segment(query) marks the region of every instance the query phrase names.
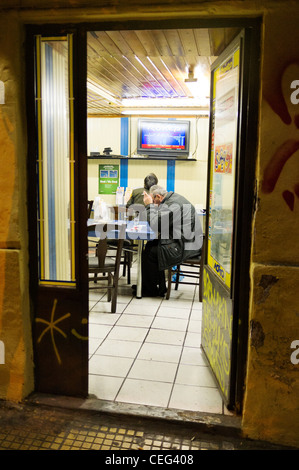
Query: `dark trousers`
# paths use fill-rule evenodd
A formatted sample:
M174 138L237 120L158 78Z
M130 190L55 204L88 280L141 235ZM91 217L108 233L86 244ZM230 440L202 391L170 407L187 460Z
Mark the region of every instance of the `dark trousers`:
M147 242L143 251L142 256L142 296L150 296L148 297L162 296L165 294L166 290L165 274L164 271L159 271L158 266L158 240L156 240Z

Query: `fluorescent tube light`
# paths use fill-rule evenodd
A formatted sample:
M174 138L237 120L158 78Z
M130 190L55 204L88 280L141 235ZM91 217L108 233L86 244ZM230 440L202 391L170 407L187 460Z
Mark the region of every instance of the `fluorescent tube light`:
M142 98L122 99L122 106L125 108L153 108L175 108L208 107L209 105L209 99L204 97L199 97L195 98Z
M103 98L109 102L118 105L122 105L121 100L111 94L106 90L104 89L99 85L89 80L87 80L87 87L91 92L95 93Z
M164 116L171 115L196 115L209 116L209 109L200 109L192 107L188 109L181 109L183 108L177 109L172 108L165 109L157 108L159 109L150 108L146 108L124 109L120 112L125 115L166 115Z

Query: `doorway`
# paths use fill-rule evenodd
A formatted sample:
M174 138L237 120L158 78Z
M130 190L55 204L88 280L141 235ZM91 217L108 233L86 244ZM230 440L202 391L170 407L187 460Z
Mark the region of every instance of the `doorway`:
M46 351L41 352L40 333L35 335L35 354L38 359L37 378L40 386L38 391L85 396L89 393L101 400L140 405L140 396L145 396L152 384L151 396L144 405L195 411L205 411L222 414L227 401L219 389L215 374L210 372L210 367L200 347L200 328L202 307L199 303L196 288L181 288L172 294L171 300L134 299L124 277L122 278L118 301L119 310L115 315L108 313L104 296L89 295L89 307L85 304L88 297L86 253L87 249L86 202L90 197L86 186L88 165L91 161L98 166L96 153L101 149L89 148L85 127L87 120L86 104L87 100L86 79L88 68L86 57L86 37L89 31L99 31L99 27L78 26L78 31L71 28L74 42L73 72L75 98L77 102L74 112L74 158L78 165L75 170L74 203L77 224L74 236L74 257L77 275L74 286L68 286L66 290L39 284L38 263L36 250L37 242L36 232L37 220L30 220L32 262L34 267L32 283L35 302L42 300L47 307L52 323L53 303L56 292L60 295L60 312L64 313L64 298L73 300L67 306L70 319L76 308L76 328L68 321L69 334L63 339L65 355L70 357L63 372L59 363L59 385L40 380L51 367L48 353L53 344L49 343ZM227 20L219 23L191 21L186 21L182 30L188 36L193 27L200 33L207 27L234 31L228 42L243 28L252 32L253 40L247 38L246 52L251 59L247 65L251 71L258 49L258 36L259 26L256 22ZM128 118L117 116L117 105L112 103L111 91L101 102L101 119L119 120L119 133L124 136L124 129L128 128ZM183 174L183 164L189 165L194 163L177 162L176 169L166 161L155 161L155 167L161 174L166 186L173 183L174 175ZM30 29L29 51L29 63L30 101L34 101L33 85L35 81L32 51L35 47L33 38L45 28L36 26ZM152 29L152 23L136 24L125 23L121 29L119 24L114 24L100 32L113 31L115 36L122 31L145 31L148 36ZM238 381L238 391L243 387L246 358L246 342L238 368L234 364L232 378L235 388ZM160 74L155 63L151 58L149 76L156 91L166 92L166 84L161 85L162 78L154 80L153 70ZM178 26L175 22L155 22L155 32L167 28L172 35ZM113 150L122 154L128 151L132 134L127 134L127 140L122 136L120 148L114 146ZM78 357L77 371L70 367L72 358L68 351L69 337ZM242 286L245 300L243 311L247 314L246 306L248 289L245 258ZM134 183L138 184L147 171L143 161L135 160L139 170ZM126 160L120 159L121 178L128 177L129 167ZM251 117L256 112L257 86L254 95L250 95ZM86 347L86 316L89 309L89 356ZM29 189L31 206L36 206L38 198L35 190ZM247 148L243 155L248 169L254 168L254 160L249 161ZM36 153L37 135L32 133L34 140L30 139L32 154ZM35 160L30 166L29 172L31 181L36 177ZM246 225L250 226L251 219L249 203L244 217ZM72 373L72 387L67 388L68 376L64 375L65 370ZM47 24L48 38L58 28ZM203 390L201 396L198 384L199 371L203 372L201 386ZM170 77L175 77L165 60L163 64ZM97 106L100 100L91 98L90 106ZM76 298L85 299L78 311ZM174 81L167 89L172 93L177 86ZM247 123L243 119L241 132L247 131ZM184 404L181 400L183 387L187 398ZM191 397L191 391L197 392L197 403ZM248 251L249 242L245 238L241 240ZM111 372L113 362L116 366L112 374L107 375L107 367ZM30 116L31 129L36 129L32 116ZM209 134L206 149L208 154L211 137ZM208 123L207 130L212 127L206 117L201 119ZM38 305L34 318L40 318ZM203 204L208 210L208 195ZM137 380L140 387L135 400ZM113 107L114 117L107 117ZM207 396L216 398L208 403ZM80 388L75 384L80 376ZM95 383L102 381L99 390ZM229 406L235 408L234 403L230 400ZM113 67L117 73L115 57ZM208 156L204 165L208 167ZM250 145L254 147L254 137ZM251 176L249 183L253 181L252 171ZM162 367L158 370L157 363ZM81 333L74 335L74 331Z
M213 369L206 350L202 350L202 304L198 302L198 291L192 286L180 286L179 291L174 292L171 300L159 299L135 299L125 278L121 278L118 312L112 315L106 312L105 296L99 296L93 290L90 296L89 332L90 337L89 392L100 399L120 403L223 414L229 409L241 410L239 391L229 395L219 382L218 363ZM185 108L177 104L167 110L157 107L157 88L167 103L171 89L173 103L186 85L177 80L174 87L175 76L174 67L186 78L198 67L194 53L197 39L206 37L210 30L199 29L140 30L113 31L105 30L89 32L87 43L92 49L92 59L98 48L98 64L93 60L89 70L93 80L89 85L92 91L89 118L92 122L88 131L88 151L91 176L98 183L98 166L107 162L101 152L105 147L111 148L108 164L116 163L125 164L126 175L122 182L126 189L129 180L141 184L144 176L150 171L157 173L164 187L171 186L165 169L167 162L144 160L136 150L136 118L147 115L157 118L176 119L180 116L195 122L190 124L195 136L206 131L205 170L207 184L212 141L211 128L213 118L203 117L206 110L211 115L210 99L203 95L199 106L191 92L185 96L190 99ZM228 49L240 32L239 27L226 30L226 39L218 49L218 54L211 57L201 57L201 68L207 70L210 77L214 63L226 61L225 55L219 59L218 55ZM121 131L118 143L116 137L116 125L113 121L113 137L110 141L106 123L113 119L121 122L125 114L129 115L127 145L123 145ZM243 84L239 85L244 51L239 45L233 50L235 63L233 73L237 78L237 86L234 90L237 110ZM184 171L182 162L176 162L176 180L171 188L190 199L192 181L187 190L179 186ZM142 86L136 92L136 84L121 73L128 64L127 75L134 67L136 81L146 74L152 79L144 85L147 95L144 99ZM205 184L204 199L190 202L209 210L209 185ZM197 149L198 138L190 151L191 158L185 164L194 170L191 164L192 156L196 162L203 148ZM227 380L230 384L230 392L236 388L236 378L234 364L227 373ZM171 46L177 51L184 51L184 39L187 53L166 54L166 45L170 51L167 33L176 42ZM233 364L235 359L234 351L236 338L226 345ZM101 141L99 129L94 140L97 119L104 129L105 140ZM230 205L234 204L236 184L234 178L230 188L231 198ZM234 149L240 144L239 133L236 123ZM125 98L114 92L120 82ZM101 80L102 61L105 61L106 73L105 78ZM232 229L225 234L229 244L233 236ZM115 191L106 201L111 204L115 203ZM138 55L136 51L147 47L149 52ZM112 84L103 94L102 90L109 80ZM107 92L111 93L110 109L107 105ZM179 68L178 62L184 62L185 74ZM155 96L153 109L150 100L151 93ZM130 166L134 164L138 169L135 175ZM209 235L209 219L204 228ZM165 56L158 52L163 44ZM132 283L136 282L133 264ZM97 72L101 75L97 84L95 79ZM231 220L237 216L230 209ZM166 68L171 79L166 81ZM232 260L233 256L229 253L226 259ZM105 204L105 196L100 200ZM227 336L233 336L232 330ZM224 354L227 361L227 349ZM221 32L216 30L219 38ZM95 99L96 92L100 98ZM128 57L123 56L126 50ZM235 61L238 55L240 62ZM131 171L131 179L127 175ZM228 297L233 298L230 291ZM104 55L109 53L109 59Z

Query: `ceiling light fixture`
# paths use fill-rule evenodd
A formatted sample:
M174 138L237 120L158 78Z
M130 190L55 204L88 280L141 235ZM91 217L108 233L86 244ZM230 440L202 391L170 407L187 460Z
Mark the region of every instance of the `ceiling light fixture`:
M183 81L188 84L189 83L196 83L198 78L194 77L194 67L192 64L190 67L189 65L188 72L188 78L187 78Z
M199 66L194 67L192 64L188 69L188 78L185 78L184 82L194 99L195 98L205 100L206 102L209 101L210 74L206 71L203 67Z
M194 75L194 67L192 64L188 69L188 78L185 78L184 82L187 87L189 91L192 95L193 97L197 97L200 93L200 91L199 84L197 79Z

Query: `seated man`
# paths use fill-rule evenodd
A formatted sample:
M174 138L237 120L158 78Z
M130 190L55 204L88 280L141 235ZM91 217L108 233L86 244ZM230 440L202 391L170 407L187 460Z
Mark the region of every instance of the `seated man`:
M143 253L142 264L142 296L164 296L166 289L165 275L164 270L173 266L179 264L188 258L200 255L203 241L203 234L201 224L194 207L186 198L172 191L168 192L162 187L155 185L150 188L150 194L144 193L144 202L147 214L147 219L151 227L159 235L156 240L147 242Z
M144 190L148 193L152 185L157 185L158 181L158 179L154 173L151 173L145 177L144 180L144 187L142 188L138 188L134 189L131 196L126 205L127 208L134 204L144 204L143 198Z

